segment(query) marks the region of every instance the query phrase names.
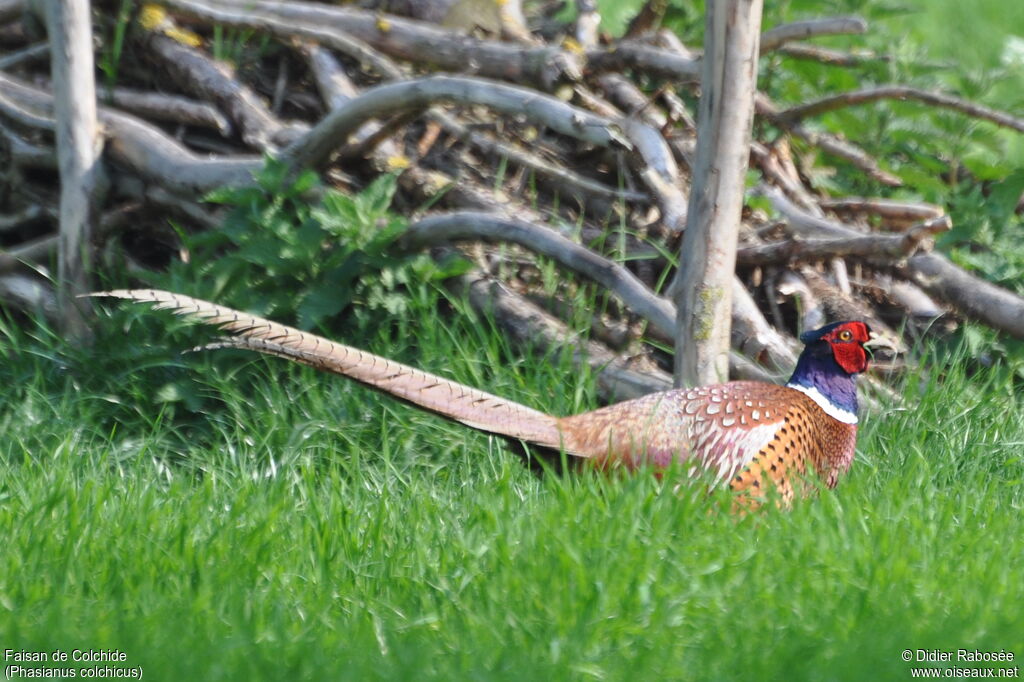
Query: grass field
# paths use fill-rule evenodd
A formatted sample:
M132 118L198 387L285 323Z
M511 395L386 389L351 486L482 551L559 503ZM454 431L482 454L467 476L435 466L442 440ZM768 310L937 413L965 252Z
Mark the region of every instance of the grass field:
M138 309L100 318L93 348L72 349L28 321L0 322L0 651L119 650L127 659L112 665L139 668L149 680L511 679L516 680L911 680L904 649L1010 651L1015 661L981 666L1020 667L1024 651L1024 403L1019 382L991 350L992 335L971 329L971 348L929 348L919 362L928 372L905 377L905 405L865 414L854 471L838 487L790 509L735 517L727 494L679 484L680 477L535 476L506 445L345 381L277 360L231 352L179 354L207 337L157 314ZM397 316L356 315L338 339L557 414L575 413L597 406L594 379L561 355L538 357L508 346L490 323L430 284L413 287L409 313ZM983 70L998 62L1011 35L1024 35L1022 5L998 0L930 2L926 13L889 12L882 3L830 0L821 12L871 11L876 34L865 45L906 52L925 48L929 58ZM976 206L941 197L961 226ZM769 3L766 11L807 12L810 0ZM1005 87L990 104L1011 108L1020 91ZM80 675L99 664L67 662Z
M186 347L201 335L192 329L149 347L151 325L136 321L127 333L140 343L124 344L120 317L109 320L98 347L113 345L117 353L57 353L9 328L3 343L0 463L0 649L118 649L151 680L427 679L909 679L901 650L922 648L1024 651L1021 510L1024 499L1024 413L1020 397L998 369L966 377L956 355L935 359L931 382L908 381L907 409L867 416L854 470L838 489L780 512L738 518L728 514L728 498L641 475L629 478L534 476L501 444L341 380L277 361L228 352L178 358L169 349ZM410 321L348 330L348 340L547 410L569 412L594 405L593 382L556 356L545 362L523 361L456 300L452 317L416 323L420 343L410 346ZM162 402L153 389L163 381L195 381L192 411L185 400Z

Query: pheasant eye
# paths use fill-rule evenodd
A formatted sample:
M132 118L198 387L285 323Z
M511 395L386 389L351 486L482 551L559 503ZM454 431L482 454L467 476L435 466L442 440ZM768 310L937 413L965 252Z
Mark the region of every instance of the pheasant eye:
M852 340L853 336L852 332L849 330L843 330L839 332L838 337L841 341L848 341Z

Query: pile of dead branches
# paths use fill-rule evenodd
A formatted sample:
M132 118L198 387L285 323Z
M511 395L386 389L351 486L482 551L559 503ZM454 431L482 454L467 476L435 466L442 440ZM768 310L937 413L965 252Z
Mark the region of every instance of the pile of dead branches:
M550 15L527 17L537 31L507 29L498 37L370 10L309 2L262 0L161 0L148 5L95 2L93 19L101 51L122 39L117 85L99 88L105 181L99 193L96 267L104 267L106 253L151 267L177 255L168 217L188 229L217 229L220 216L200 199L210 189L249 183L269 153L296 170L315 168L332 185L356 191L379 173L400 172L399 208L419 214L398 248L446 248L458 243L479 267L460 281L473 303L495 316L512 337L537 348L571 344L599 373L602 388L623 398L672 385L665 358L644 341L665 347L675 334L675 306L665 292L686 219L695 140L694 107L699 91L701 53L639 17L624 39L599 37L594 3L580 2L576 23L563 26ZM792 368L797 331L834 319L862 318L879 330L932 328L937 320L972 319L1024 339L1024 300L961 269L931 249L931 237L951 227L941 207L868 198L824 196L811 190L789 144L817 147L885 186L901 182L855 143L810 129L803 122L823 112L881 98L913 99L1024 132L1024 120L944 94L897 86L851 92L784 109L759 93L755 113L772 138L752 141L749 162L761 179L749 195L767 198L774 211L744 210L733 295L733 376L764 379ZM0 0L0 299L7 304L49 310L54 296L43 274L57 244L53 99L48 68L50 50L32 2ZM566 299L539 296L536 256L544 256L610 292L617 305L595 319L586 342L569 332ZM842 17L778 26L761 35L761 54L777 50L846 68L857 58L804 43L815 36L866 31L862 19ZM248 30L277 46L254 66L239 70L212 58L213 42L226 30Z

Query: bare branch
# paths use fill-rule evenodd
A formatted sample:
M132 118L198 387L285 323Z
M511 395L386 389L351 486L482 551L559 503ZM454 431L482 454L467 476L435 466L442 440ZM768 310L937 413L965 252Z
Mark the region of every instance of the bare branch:
M39 204L30 204L18 212L11 214L0 214L0 234L17 230L28 224L39 220L50 215L50 213L42 208Z
M530 47L494 41L484 41L428 24L373 12L312 2L261 0L224 0L202 3L191 0L162 0L162 4L184 13L194 15L216 9L226 9L273 18L306 26L341 31L351 36L358 36L376 49L393 57L457 72L469 72L486 77L535 84L549 90L561 82L578 80L582 73L577 59L565 50L551 47Z
M1024 338L1024 298L964 271L940 254L925 253L912 256L904 263L895 265L896 272L902 277L916 284L930 295L949 304L966 315L1018 338ZM762 188L761 193L770 199L774 207L785 216L791 229L796 233L806 236L826 236L838 238L863 236L858 232L840 223L809 215L795 206L774 188ZM882 262L879 266L892 268L892 263Z
M1019 339L1024 339L1024 298L998 286L966 272L940 254L927 253L913 256L903 265L896 268L897 273L921 287L927 293L951 305L968 316L978 320L997 330L1003 331Z
M888 62L892 59L885 55L880 55L869 53L839 51L808 44L792 43L777 48L776 52L790 58L817 61L831 66L844 67L857 67L869 62Z
M24 10L25 0L0 0L0 23L4 23L13 21L19 18Z
M7 274L0 277L0 300L7 304L33 314L40 313L49 320L60 322L57 299L50 284L37 277L18 274Z
M662 224L669 233L681 233L686 227L688 198L683 190L678 171L673 155L661 134L655 129L632 118L622 119L620 125L639 155L641 163L637 164L636 170L657 201L661 215Z
M328 110L336 109L358 95L358 91L345 73L337 59L330 51L315 43L299 42L296 46L297 50L306 58L315 80L320 96Z
M34 45L0 58L0 70L6 70L25 62L43 59L48 57L50 52L50 46L48 42L38 44Z
M790 124L809 117L846 107L884 99L917 100L930 105L951 109L970 116L991 122L999 126L1011 128L1019 132L1024 132L1024 119L947 94L927 91L905 86L886 86L842 93L788 109L778 113L777 118Z
M145 41L150 52L183 88L190 90L202 98L216 102L239 128L243 140L253 149L262 150L274 149L292 142L305 132L306 125L287 125L278 120L263 101L247 86L239 82L226 65L216 62L199 50L183 44L165 35L151 33Z
M596 374L600 393L608 400L624 400L671 388L671 376L649 365L638 371L627 358L616 355L597 342L581 339L560 321L534 304L526 300L497 281L477 272L461 277L461 285L468 293L470 302L477 310L493 316L517 344L543 352L564 347L572 348L574 365L589 365Z
M792 240L763 245L742 248L737 251L737 265L752 266L816 261L837 257L851 257L874 260L888 258L899 259L918 249L927 237L949 230L952 222L946 215L917 225L899 235L867 235L854 237L806 241Z
M38 262L52 258L56 253L59 241L59 235L48 235L22 244L17 247L6 251L0 250L0 273L8 273L27 263Z
M212 129L226 137L231 134L231 125L225 116L217 109L209 104L184 97L160 93L135 90L118 86L109 91L109 103L132 114L154 120L183 124Z
M556 165L519 147L504 143L472 130L448 114L436 109L427 114L428 118L437 122L450 134L480 149L486 153L501 158L506 158L516 164L529 169L555 183L559 191L568 195L600 197L606 199L634 201L643 201L649 198L643 193L614 188L583 176L563 166Z
M579 45L585 49L595 47L598 42L598 32L601 19L596 0L576 0L577 10L577 16L575 28L575 38Z
M85 340L89 333L89 305L79 297L91 290L89 279L92 259L91 242L97 210L105 181L100 160L102 145L97 118L90 10L87 4L72 0L49 0L46 4L46 21L52 49L51 60L54 94L54 111L57 124L55 133L60 177L60 237L58 253L58 302L62 330L72 339Z
M678 310L674 377L677 385L700 385L720 382L728 376L728 357L736 249L750 146L756 87L758 46L762 7L762 0L721 0L706 6L706 49L701 76L702 92L699 106L697 152L686 227L680 253L680 269L672 288Z
M866 213L876 215L883 219L886 223L898 225L913 225L918 222L940 217L945 213L941 207L932 204L875 198L847 197L834 199L823 199L818 202L823 209L839 213Z
M603 50L592 50L587 53L587 70L594 73L635 69L656 77L668 79L674 82L697 82L700 78L700 60L687 57L666 50L653 47L635 41L625 40Z
M608 146L624 140L615 132L612 122L533 90L475 78L444 76L431 76L423 78L381 85L369 90L328 115L305 136L285 150L282 155L294 168L317 167L360 126L369 119L427 107L444 101L487 106L507 115L524 116L559 133L601 146Z
M867 31L867 22L862 18L854 16L846 17L833 17L800 21L777 26L763 33L760 40L760 54L774 50L789 42L822 36L831 35L861 34Z
M764 93L758 93L755 99L755 105L758 115L765 117L772 123L788 131L794 136L822 149L823 151L843 159L862 170L874 179L888 186L899 186L903 183L899 178L881 169L877 161L860 148L847 141L830 134L809 130L800 125L794 124L780 117L778 108Z
M290 41L299 38L312 41L340 52L358 61L361 65L370 67L380 75L390 79L403 78L403 72L389 59L363 41L341 30L279 18L271 14L249 11L248 5L234 7L216 6L192 0L180 0L173 3L176 10L184 15L226 26L252 29L269 33L284 41Z
M492 214L469 212L459 212L424 218L411 226L400 241L407 248L417 248L468 239L514 243L546 256L600 284L616 294L630 310L647 320L664 334L672 335L674 326L675 312L671 302L657 295L625 268L581 246L543 226Z
M169 190L194 196L222 187L251 184L253 174L263 166L262 158L254 156L241 156L214 158L196 155L157 128L129 115L100 107L98 116L107 137L106 151L117 161L129 167L137 173ZM54 123L50 115L54 101L50 94L33 88L6 74L0 73L0 118L5 116L31 127L54 130Z

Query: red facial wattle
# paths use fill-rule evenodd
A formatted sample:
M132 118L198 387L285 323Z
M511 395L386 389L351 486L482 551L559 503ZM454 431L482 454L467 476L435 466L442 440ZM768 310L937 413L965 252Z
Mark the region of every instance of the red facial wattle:
M871 338L868 326L861 322L850 322L835 329L824 338L830 343L835 360L844 371L850 374L860 373L866 371L868 364L868 357L863 345Z

